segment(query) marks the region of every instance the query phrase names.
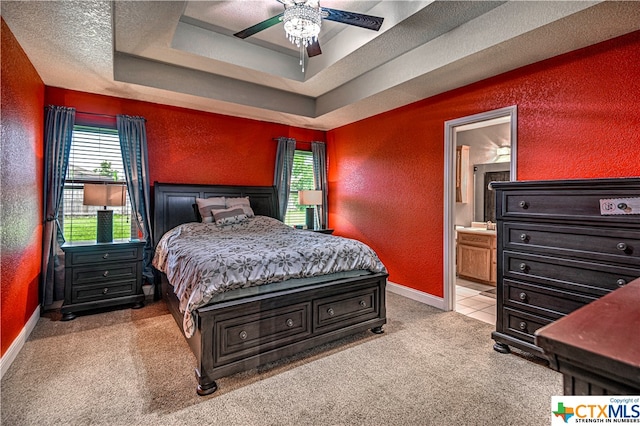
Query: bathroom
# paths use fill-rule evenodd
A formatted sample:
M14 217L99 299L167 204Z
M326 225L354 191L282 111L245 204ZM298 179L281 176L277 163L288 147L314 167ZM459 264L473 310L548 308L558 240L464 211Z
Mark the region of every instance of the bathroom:
M456 127L457 156L455 217L456 239L456 311L489 323L495 323L496 254L495 200L493 191L489 187L489 182L510 180L511 142L510 119L508 117Z

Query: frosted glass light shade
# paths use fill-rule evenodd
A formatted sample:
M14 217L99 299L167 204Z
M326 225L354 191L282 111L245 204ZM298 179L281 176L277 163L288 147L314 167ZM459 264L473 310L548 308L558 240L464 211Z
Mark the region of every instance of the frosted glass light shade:
M106 206L125 206L125 185L103 184L85 184L83 194L83 205Z
M318 190L304 190L302 191L298 191L298 200L300 205L323 205L322 195L322 191Z

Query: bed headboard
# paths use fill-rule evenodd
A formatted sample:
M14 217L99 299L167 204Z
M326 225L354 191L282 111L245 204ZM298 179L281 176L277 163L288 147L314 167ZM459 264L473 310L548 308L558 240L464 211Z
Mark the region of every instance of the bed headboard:
M196 198L205 198L221 196L230 197L241 197L248 196L252 208L256 215L260 215L279 218L279 206L276 188L272 186L241 186L217 185L180 184L154 182L154 240L156 244L167 231L183 223L199 221L195 210Z

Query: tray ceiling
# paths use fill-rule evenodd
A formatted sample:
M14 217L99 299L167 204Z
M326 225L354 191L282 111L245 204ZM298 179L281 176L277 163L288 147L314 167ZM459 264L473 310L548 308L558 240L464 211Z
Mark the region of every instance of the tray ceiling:
M319 37L323 54L306 60L304 74L299 64L299 51L287 40L281 23L243 40L232 34L284 11L278 0L248 1L2 1L2 15L46 85L165 104L304 127L327 130L550 57L640 29L640 2L530 1L366 1L324 0L320 6L384 17L384 22L379 32L324 20Z

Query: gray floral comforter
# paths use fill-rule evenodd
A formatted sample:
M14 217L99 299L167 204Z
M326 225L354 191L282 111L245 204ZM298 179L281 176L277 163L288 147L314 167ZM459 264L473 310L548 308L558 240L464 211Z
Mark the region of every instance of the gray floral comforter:
M166 275L180 301L180 309L184 314L183 327L188 338L195 332L192 312L210 301L213 296L224 291L292 279L323 275L352 270L368 270L372 272L386 272L385 267L372 249L363 243L352 239L293 229L275 219L263 216L257 216L244 222L220 227L213 223L186 223L167 232L158 243L153 261L154 267Z

